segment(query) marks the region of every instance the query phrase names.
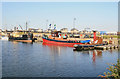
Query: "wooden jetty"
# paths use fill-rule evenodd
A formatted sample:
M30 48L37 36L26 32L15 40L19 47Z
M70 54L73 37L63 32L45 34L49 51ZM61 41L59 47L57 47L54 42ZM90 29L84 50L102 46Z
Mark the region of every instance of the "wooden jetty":
M102 50L114 49L118 48L118 46L116 45L105 45L103 46L95 46L95 49L104 49Z
M73 50L75 51L84 50L92 50L96 49L103 50L114 49L118 48L118 45L75 45Z
M104 50L108 47L104 46L94 46L95 49L100 49Z
M94 49L94 45L74 45L74 50L73 48L74 52L76 50L93 50Z

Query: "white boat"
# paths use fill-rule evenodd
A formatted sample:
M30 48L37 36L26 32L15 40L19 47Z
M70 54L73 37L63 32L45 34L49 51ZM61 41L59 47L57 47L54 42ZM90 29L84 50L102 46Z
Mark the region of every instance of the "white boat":
M8 36L1 36L1 40L8 40L9 39Z

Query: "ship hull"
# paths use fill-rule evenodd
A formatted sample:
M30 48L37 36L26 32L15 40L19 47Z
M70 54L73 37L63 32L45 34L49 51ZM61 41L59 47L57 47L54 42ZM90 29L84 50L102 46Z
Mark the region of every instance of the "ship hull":
M19 37L9 37L9 41L15 41L20 42L24 42L31 43L35 41L33 40L28 39L24 38L26 39Z
M53 45L51 44L56 45L68 46L72 47L76 44L85 44L80 42L81 41L68 41L58 40L46 38L41 38L43 39L43 43L45 44L49 44Z
M34 41L30 40L11 40L14 41L21 42L32 43Z

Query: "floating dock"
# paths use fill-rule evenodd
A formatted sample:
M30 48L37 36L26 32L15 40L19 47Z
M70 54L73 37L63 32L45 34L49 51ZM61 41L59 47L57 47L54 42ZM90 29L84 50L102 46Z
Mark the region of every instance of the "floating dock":
M102 50L115 49L119 47L116 45L105 45L103 46L95 46L95 49L102 49Z
M96 49L103 50L114 49L118 48L118 45L74 45L74 50L73 48L74 51L87 50L92 50Z

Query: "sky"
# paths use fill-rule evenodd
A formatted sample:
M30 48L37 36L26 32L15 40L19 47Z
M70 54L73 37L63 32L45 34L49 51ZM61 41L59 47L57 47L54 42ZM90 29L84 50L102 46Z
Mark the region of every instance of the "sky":
M3 29L7 28L8 29L12 29L16 26L17 27L19 27L20 24L25 30L25 24L26 20L28 23L28 27L31 28L39 28L44 29L44 30L49 28L49 24L52 24L52 28L54 28L53 25L56 24L57 31L63 28L68 28L68 30L70 30L74 27L73 20L74 22L74 18L76 18L75 23L75 28L79 29L77 30L82 30L86 28L90 28L92 30L94 29L100 31L107 31L111 32L119 30L118 29L118 3L116 2L3 2L2 5L2 27Z

